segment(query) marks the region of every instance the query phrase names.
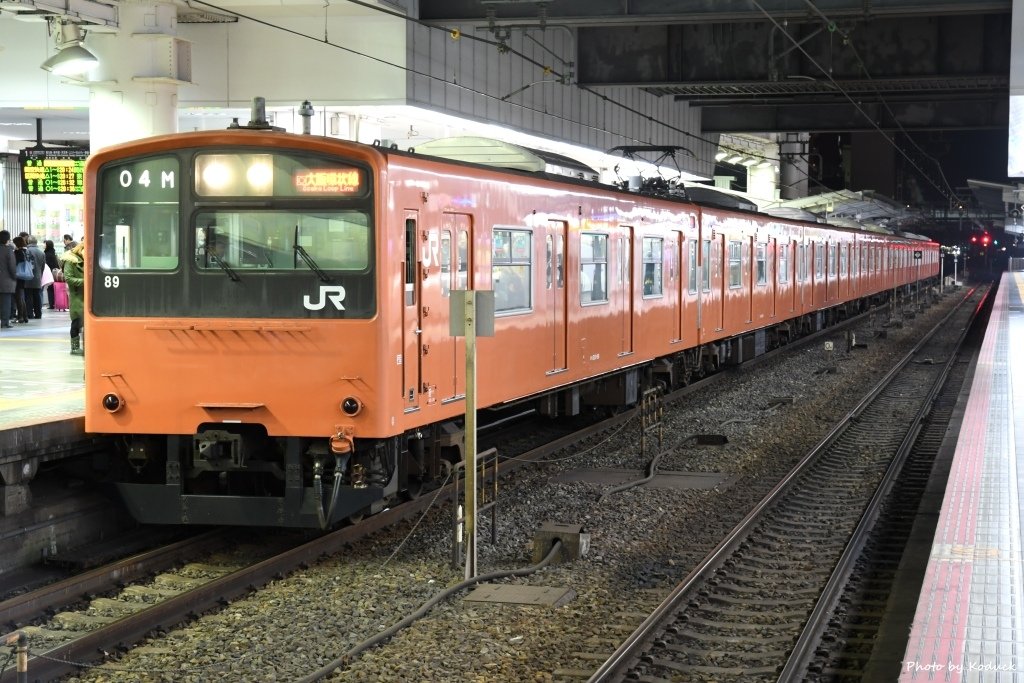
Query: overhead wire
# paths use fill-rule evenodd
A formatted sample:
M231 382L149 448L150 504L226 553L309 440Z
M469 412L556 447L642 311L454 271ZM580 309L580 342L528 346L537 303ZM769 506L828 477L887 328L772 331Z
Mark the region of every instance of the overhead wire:
M831 20L810 0L805 0L806 4L822 19L829 28L834 27L849 48L857 63L874 90L877 97L899 130L916 149L923 156L935 164L943 183L951 196L957 195L945 175L942 165L937 159L926 152L906 130L882 93L875 84L875 80L860 55L851 37L835 21ZM891 144L896 145L895 140L890 140Z

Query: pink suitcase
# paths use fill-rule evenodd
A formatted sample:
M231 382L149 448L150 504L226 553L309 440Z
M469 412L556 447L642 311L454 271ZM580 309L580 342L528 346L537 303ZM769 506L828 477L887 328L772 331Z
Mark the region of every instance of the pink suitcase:
M66 311L69 307L68 287L66 282L54 282L52 285L54 289L54 306L55 310Z

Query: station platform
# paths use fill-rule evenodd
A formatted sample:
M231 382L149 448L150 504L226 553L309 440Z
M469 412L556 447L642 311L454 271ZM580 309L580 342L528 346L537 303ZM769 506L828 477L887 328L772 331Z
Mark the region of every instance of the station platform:
M1024 570L1021 521L1024 490L1024 272L1003 273L966 403L918 602L900 672L900 682L925 681L996 683L1024 683Z
M69 337L70 320L68 312L44 309L43 318L23 324L12 323L12 328L0 330L0 356L4 361L0 366L0 432L23 425L82 416L84 395L83 380L84 364L82 356L70 356Z

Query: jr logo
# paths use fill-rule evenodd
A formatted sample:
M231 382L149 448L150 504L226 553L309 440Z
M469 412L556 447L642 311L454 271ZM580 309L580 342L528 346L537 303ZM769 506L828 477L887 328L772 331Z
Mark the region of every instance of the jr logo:
M321 285L319 289L319 300L315 303L311 302L309 294L304 296L304 307L309 310L322 310L326 305L328 300L339 310L345 310L342 303L345 297L345 290L343 286L339 285Z
M438 231L432 229L427 235L426 244L422 245L420 256L421 262L424 268L429 268L436 264L440 266L440 240Z

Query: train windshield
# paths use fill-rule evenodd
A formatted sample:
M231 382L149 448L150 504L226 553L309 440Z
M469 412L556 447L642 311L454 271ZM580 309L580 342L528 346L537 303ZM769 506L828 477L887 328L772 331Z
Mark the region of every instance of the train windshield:
M100 315L239 317L368 318L375 314L375 242L369 169L351 161L295 152L191 152L184 150L170 154L113 162L100 169L94 239L93 313Z

